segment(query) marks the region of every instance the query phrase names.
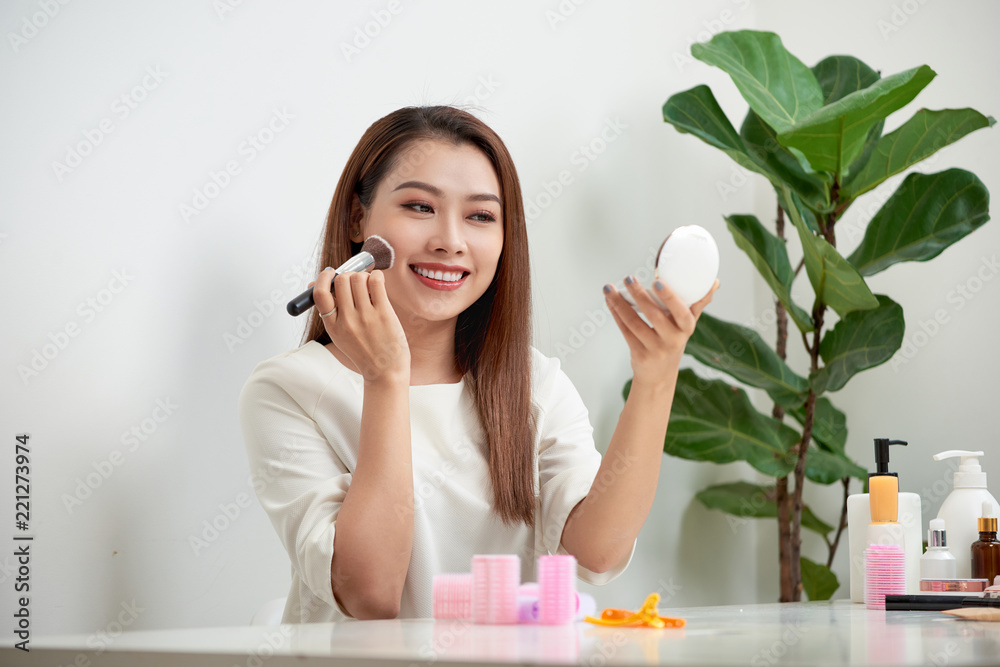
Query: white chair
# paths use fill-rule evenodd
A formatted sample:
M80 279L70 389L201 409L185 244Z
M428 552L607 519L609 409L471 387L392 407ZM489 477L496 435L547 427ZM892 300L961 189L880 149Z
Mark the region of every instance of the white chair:
M280 625L287 597L281 597L269 601L265 603L256 611L251 620L250 625L273 626Z

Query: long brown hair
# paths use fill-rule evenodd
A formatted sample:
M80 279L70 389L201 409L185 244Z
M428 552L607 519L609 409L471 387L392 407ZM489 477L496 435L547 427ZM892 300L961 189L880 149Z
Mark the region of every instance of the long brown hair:
M507 525L522 522L533 527L535 501L533 479L534 424L531 409L531 321L529 257L521 191L515 167L502 139L489 127L470 113L451 106L404 107L378 120L368 128L351 155L337 184L326 222L318 267L338 266L360 251L362 244L350 241L351 205L355 193L366 210L370 208L380 182L397 167L403 151L419 139L430 139L477 146L491 162L499 181L504 233L503 246L493 281L482 297L459 315L455 335L456 364L466 376L486 438L495 514ZM315 309L311 309L303 343L313 340L326 344L331 341Z

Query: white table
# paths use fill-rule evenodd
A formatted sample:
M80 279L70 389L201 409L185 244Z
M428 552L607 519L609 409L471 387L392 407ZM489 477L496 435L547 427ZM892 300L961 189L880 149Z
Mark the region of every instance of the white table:
M483 626L459 621L395 620L251 627L207 628L125 632L117 637L106 650L97 655L94 635L33 637L30 654L14 649L10 639L0 643L0 664L12 667L20 665L103 665L127 667L171 665L226 667L272 667L326 665L433 665L583 664L597 666L619 664L732 665L759 667L780 665L1000 665L1000 623L968 622L935 612L868 611L864 606L840 601L828 602L660 609L662 615L683 617L688 621L684 629L611 628L581 622L565 626Z

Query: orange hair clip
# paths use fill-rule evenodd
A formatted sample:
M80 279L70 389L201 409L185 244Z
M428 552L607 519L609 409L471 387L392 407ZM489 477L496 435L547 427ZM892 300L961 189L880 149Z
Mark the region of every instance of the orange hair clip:
M603 611L600 618L586 616L584 620L593 624L609 626L626 626L664 628L679 628L684 627L686 623L685 619L658 616L657 605L660 597L658 593L651 593L637 613L622 609L608 608Z

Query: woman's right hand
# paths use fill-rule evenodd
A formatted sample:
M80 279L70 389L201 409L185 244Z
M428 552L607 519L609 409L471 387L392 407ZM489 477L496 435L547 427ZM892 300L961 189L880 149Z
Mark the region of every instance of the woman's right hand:
M385 288L385 279L382 271L377 269L370 272L347 272L334 277L334 268L326 268L312 284L315 307L321 315L336 309L334 313L322 319L326 331L337 348L350 358L366 382L405 377L408 386L410 367L410 353L404 330L389 301Z

